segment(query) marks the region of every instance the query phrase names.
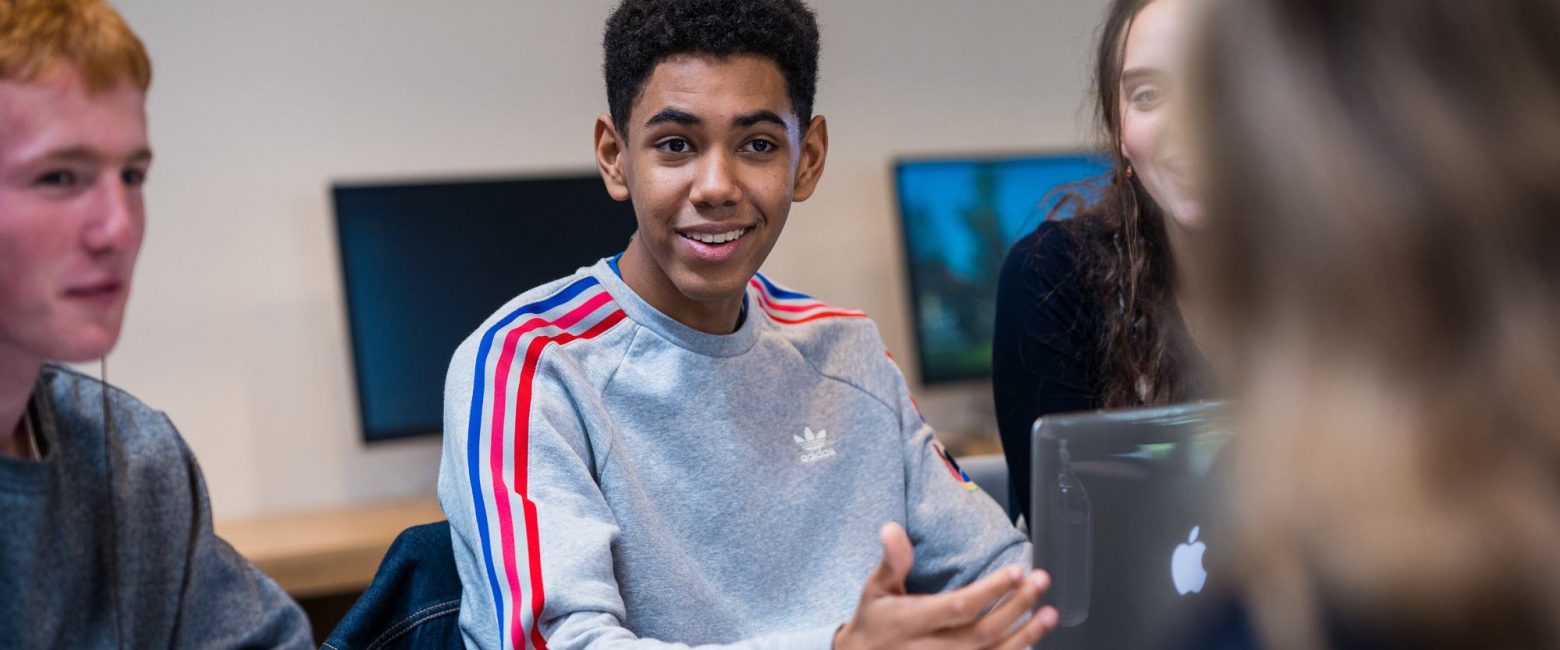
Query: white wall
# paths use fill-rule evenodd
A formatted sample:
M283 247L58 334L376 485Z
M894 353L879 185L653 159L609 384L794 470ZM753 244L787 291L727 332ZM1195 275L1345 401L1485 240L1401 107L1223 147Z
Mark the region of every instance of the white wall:
M591 124L604 107L598 39L612 0L278 0L240 3L205 0L118 0L121 11L150 47L156 73L149 108L156 161L148 192L149 226L123 340L109 361L109 378L170 415L201 459L218 517L347 504L433 491L439 442L427 439L366 447L359 439L328 189L331 180L516 173L590 168ZM825 39L817 109L831 120L832 150L822 187L811 201L798 205L766 272L834 303L864 309L875 316L891 348L912 359L888 163L899 154L994 152L1080 145L1086 136L1086 51L1104 0L815 0ZM926 395L933 420L964 426L958 413L982 409L989 397L980 387Z

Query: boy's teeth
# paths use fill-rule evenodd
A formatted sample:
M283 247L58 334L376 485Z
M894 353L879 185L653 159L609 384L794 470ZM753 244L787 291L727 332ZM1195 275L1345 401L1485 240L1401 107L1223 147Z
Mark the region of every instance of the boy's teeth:
M745 233L745 229L740 229L719 234L686 234L683 236L708 244L719 244L724 243L738 239Z

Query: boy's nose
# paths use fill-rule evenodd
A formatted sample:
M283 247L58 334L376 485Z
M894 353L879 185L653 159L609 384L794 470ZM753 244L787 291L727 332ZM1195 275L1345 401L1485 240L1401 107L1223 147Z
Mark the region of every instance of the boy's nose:
M706 156L701 164L700 171L690 191L690 199L695 205L711 208L724 207L736 205L742 198L740 187L736 181L734 167L737 163L733 156L715 154Z

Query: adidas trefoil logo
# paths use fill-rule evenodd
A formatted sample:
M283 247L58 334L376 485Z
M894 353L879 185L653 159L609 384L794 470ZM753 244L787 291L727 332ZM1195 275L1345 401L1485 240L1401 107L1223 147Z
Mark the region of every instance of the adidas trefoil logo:
M832 448L836 443L838 439L830 439L826 430L820 430L816 433L809 427L805 427L802 435L793 435L794 442L804 451L800 456L800 461L805 464L809 464L836 456L836 451Z
M793 436L793 440L806 451L816 451L830 446L827 431L820 431L815 434L809 427L804 427L804 433L799 436Z

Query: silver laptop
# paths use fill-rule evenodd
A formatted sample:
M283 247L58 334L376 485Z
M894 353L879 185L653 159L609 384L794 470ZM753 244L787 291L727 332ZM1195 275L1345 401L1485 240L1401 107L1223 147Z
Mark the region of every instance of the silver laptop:
M1035 545L1035 566L1051 573L1053 583L1046 602L1059 610L1061 626L1037 647L1058 649L1149 648L1171 643L1181 627L1194 620L1218 587L1219 576L1207 573L1227 548L1217 498L1223 445L1227 438L1225 405L1213 401L1173 406L1051 415L1036 420L1032 432L1031 537Z

